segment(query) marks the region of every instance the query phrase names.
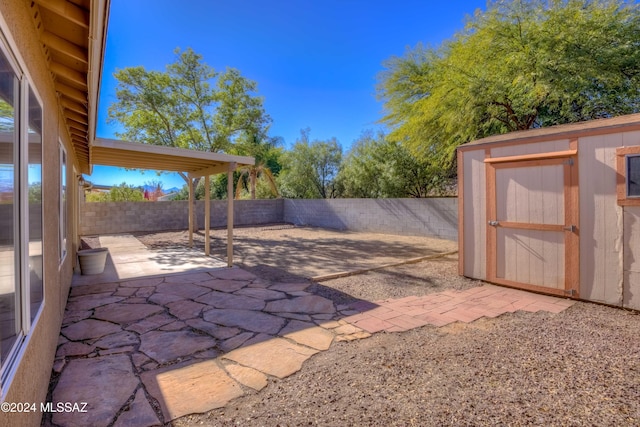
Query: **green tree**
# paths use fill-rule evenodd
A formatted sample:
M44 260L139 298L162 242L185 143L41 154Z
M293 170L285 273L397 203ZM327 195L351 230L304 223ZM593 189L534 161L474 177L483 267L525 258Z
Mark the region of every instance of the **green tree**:
M263 99L256 95L257 84L241 75L237 69L229 68L220 74L203 62L202 57L189 48L184 51L175 50L176 60L167 66L165 71L149 71L141 67L131 67L116 71L115 76L118 81L116 92L117 101L109 107L108 122L120 124L125 131L116 133L119 138L136 142L214 152L229 150L237 140L250 135L265 136L272 120L263 108ZM197 180L191 183L186 175L181 173L182 178L196 190Z
M115 76L118 81L116 92L117 101L109 107L108 122L120 124L125 131L115 134L122 139L156 145L177 147L212 152L219 152L227 149L244 134L259 135L265 134L271 120L264 110L262 98L256 96L257 84L241 75L237 69L229 68L220 74L202 61L202 56L189 49L182 52L177 48L175 62L168 65L166 71L149 71L141 67L129 67L116 71Z
M421 197L448 194L443 190L448 187L441 180L446 178L449 182L451 177L442 177L440 171L433 168L426 162L414 156L402 145L387 138L383 132L374 133L366 130L357 141L355 141L342 163L338 177L343 197L368 198Z
M134 201L145 201L142 191L138 188L123 182L120 186L115 186L110 189L109 193L88 193L86 196L86 202L111 202Z
M316 140L311 142L309 138L310 129L301 130L301 136L294 145L291 151L286 152L284 158L284 167L279 180L281 193L287 197L294 198L332 198L337 197L338 193L336 178L342 159L342 149L336 138L332 138L326 141Z
M531 128L638 112L640 105L640 16L638 5L633 1L612 0L503 0L489 2L486 12L478 11L469 19L465 29L437 48L429 48L419 45L407 51L403 57L393 57L385 63L387 69L380 75L378 90L388 113L382 120L393 128L389 137L404 144L433 167L449 172L455 160L453 154L458 145L490 135Z

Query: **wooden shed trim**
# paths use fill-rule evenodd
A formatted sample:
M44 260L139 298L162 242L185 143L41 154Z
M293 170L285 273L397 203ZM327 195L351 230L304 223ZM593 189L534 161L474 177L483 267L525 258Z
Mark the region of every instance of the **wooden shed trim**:
M628 147L622 147L616 148L616 167L617 175L616 184L617 202L619 206L640 206L640 197L627 197L626 161L627 155L640 155L640 146L630 146Z
M571 149L573 150L551 152L545 153L539 153L523 155L509 156L492 158L490 157L484 160L485 163L501 163L522 161L537 160L549 159L564 158L574 156L577 154L577 149Z
M486 275L487 281L512 287L562 296L570 296L574 298L579 298L579 242L580 238L579 221L579 199L578 166L577 158L578 146L578 138L574 138L569 141L570 150L555 152L492 158L490 147L485 147L485 156L486 192L485 197L487 201L486 210L488 219L497 219L496 192L496 171L504 168L523 167L532 167L555 164L560 165L565 164L564 171L564 219L563 224L535 224L500 221L500 225L505 228L544 231L564 232L565 285L563 290L525 283L516 282L508 279L497 277L497 228L492 226L486 228ZM567 158L576 160L569 164L565 163ZM462 153L458 151L459 159L462 160Z
M562 139L569 140L580 137L584 137L634 131L640 130L640 114L631 114L612 118L599 119L583 122L553 126L544 128L532 129L491 136L486 138L476 140L459 146L458 149L463 151L481 149L488 145L492 147L510 146L516 144L535 143Z

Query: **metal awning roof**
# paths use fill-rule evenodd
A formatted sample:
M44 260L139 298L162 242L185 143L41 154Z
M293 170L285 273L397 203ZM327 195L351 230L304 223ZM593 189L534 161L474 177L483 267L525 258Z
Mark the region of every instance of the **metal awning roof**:
M243 165L252 165L256 162L253 157L249 157L207 152L137 143L120 141L100 138L96 138L91 146L91 164L113 166L136 169L151 169L156 170L188 173L193 176L201 176L227 172L230 164Z

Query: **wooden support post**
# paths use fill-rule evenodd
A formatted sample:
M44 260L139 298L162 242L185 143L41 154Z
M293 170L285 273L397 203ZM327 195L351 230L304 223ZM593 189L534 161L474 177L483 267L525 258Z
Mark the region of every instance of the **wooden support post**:
M233 194L234 196L233 187L233 173L236 167L236 163L229 163L229 166L227 174L227 199L228 203L227 208L227 253L228 267L233 267L233 227L234 221Z
M189 240L189 247L193 247L193 203L194 199L193 188L193 178L190 173L188 176L188 218Z
M210 194L210 176L205 174L205 255L208 256L210 255Z

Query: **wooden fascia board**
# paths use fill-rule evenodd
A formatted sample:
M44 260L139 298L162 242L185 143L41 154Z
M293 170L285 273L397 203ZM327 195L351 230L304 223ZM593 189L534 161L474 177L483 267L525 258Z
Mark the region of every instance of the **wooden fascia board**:
M485 158L484 163L498 163L519 162L533 160L541 160L548 159L565 158L574 156L577 154L577 150L565 150L567 151L562 151L543 153L538 153L523 155L508 156L492 158Z
M634 114L632 119L627 122L607 125L607 124L598 122L613 120L615 119L603 119L586 122L580 127L566 130L561 129L564 126L573 126L571 125L561 125L556 128L552 127L547 128L548 132L541 135L527 135L528 131L514 132L501 135L494 137L488 137L489 140L484 143L482 139L458 146L457 149L461 151L466 151L484 149L488 147L494 148L519 144L526 144L559 140L568 140L593 136L603 135L621 132L628 132L640 130L640 114ZM496 138L496 140L491 140L491 138Z
M103 66L110 6L110 0L91 0L90 21L90 36L88 50L88 57L89 61L87 75L88 99L88 118L89 124L88 134L90 143L92 143L96 136L96 128L98 109L98 105L101 76Z
M96 138L93 145L97 147L126 150L126 151L139 152L156 155L161 155L187 159L195 159L207 162L222 163L230 163L234 162L240 164L252 165L256 163L253 157L230 155L226 154L192 150L180 148L154 145L140 143L120 141L111 139L100 138Z
M231 170L234 171L237 166L237 164L233 162L229 163L224 163L210 167L194 171L189 173L192 177L199 177L219 174L222 173L226 173Z

